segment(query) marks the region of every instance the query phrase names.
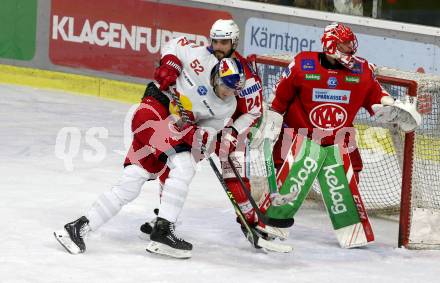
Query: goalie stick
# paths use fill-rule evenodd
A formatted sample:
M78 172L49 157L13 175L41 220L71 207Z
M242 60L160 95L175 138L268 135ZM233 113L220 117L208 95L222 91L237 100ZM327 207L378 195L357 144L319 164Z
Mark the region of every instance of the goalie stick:
M245 193L248 198L258 217L264 224L280 228L286 228L291 227L293 223L293 219L291 220L272 218L268 217L268 216L261 213L260 209L253 198L249 190L246 189L246 186L241 176L233 163L233 162L230 156L228 156L228 161L237 179L238 179L242 189Z
M238 205L232 194L229 190L225 181L218 169L213 160L206 152L205 148L203 147L201 152L205 152L205 155L209 162L211 167L222 186L234 208L234 209L240 220L248 233L243 232L250 243L256 248L262 248L269 251L288 253L293 251L292 247L288 245L285 245L268 241L259 236L254 228L250 226L241 210ZM191 122L178 96L172 91L167 91L168 94L174 99L180 113L183 122L187 124L191 123Z

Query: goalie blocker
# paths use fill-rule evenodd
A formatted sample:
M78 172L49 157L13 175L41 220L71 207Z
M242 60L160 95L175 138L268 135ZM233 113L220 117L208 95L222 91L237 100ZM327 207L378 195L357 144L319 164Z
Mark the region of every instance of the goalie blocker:
M264 194L259 204L262 211L268 216L272 218L288 219L293 218L309 193L315 179L318 178L324 202L334 230L340 246L344 248L349 248L363 246L374 240L374 235L358 189L358 185L352 167L348 150L345 146L337 145L323 147L304 136L296 135L288 151L284 162L275 179L274 172L274 166L269 141L265 141L265 148L266 168L268 173L269 191Z

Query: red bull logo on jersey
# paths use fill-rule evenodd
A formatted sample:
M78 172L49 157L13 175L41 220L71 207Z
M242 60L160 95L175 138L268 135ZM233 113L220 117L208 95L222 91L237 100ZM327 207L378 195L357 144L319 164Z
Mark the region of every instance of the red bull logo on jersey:
M320 102L328 102L339 103L348 104L350 100L350 97L351 91L345 90L337 90L327 89L313 88L312 99L313 101Z
M309 115L309 119L313 126L320 129L327 130L331 131L336 130L344 126L344 125L347 120L347 114L346 110L342 107L338 105L330 103L326 103L317 106L312 109Z

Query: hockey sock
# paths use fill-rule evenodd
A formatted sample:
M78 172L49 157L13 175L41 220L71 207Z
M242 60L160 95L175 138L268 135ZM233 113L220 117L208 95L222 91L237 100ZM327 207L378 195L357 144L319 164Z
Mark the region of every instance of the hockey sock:
M252 206L238 179L234 178L229 178L225 180L229 190L232 194L241 210L246 218L247 222L251 224L255 223L255 211ZM249 181L247 178L243 178L243 180L246 185L246 189L250 188L249 187Z

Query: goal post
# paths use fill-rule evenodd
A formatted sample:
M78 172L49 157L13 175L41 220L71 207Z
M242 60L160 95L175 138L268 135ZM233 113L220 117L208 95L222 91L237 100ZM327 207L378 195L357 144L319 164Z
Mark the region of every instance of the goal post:
M440 77L417 73L406 72L388 68L377 68L376 77L383 87L395 98L413 97L416 101L423 118L422 124L416 131L405 134L394 125L377 123L365 110L361 110L355 118L356 138L365 168L361 171L359 188L369 214L384 215L390 215L399 220L399 227L398 246L413 249L440 249L440 104ZM263 83L263 96L266 101L271 97L274 87L284 70L293 59L291 55L253 55L248 56L248 60L256 67ZM253 181L253 171L260 170L260 166L254 164L251 168L251 183L261 184L261 172L254 175L259 176L259 181Z

